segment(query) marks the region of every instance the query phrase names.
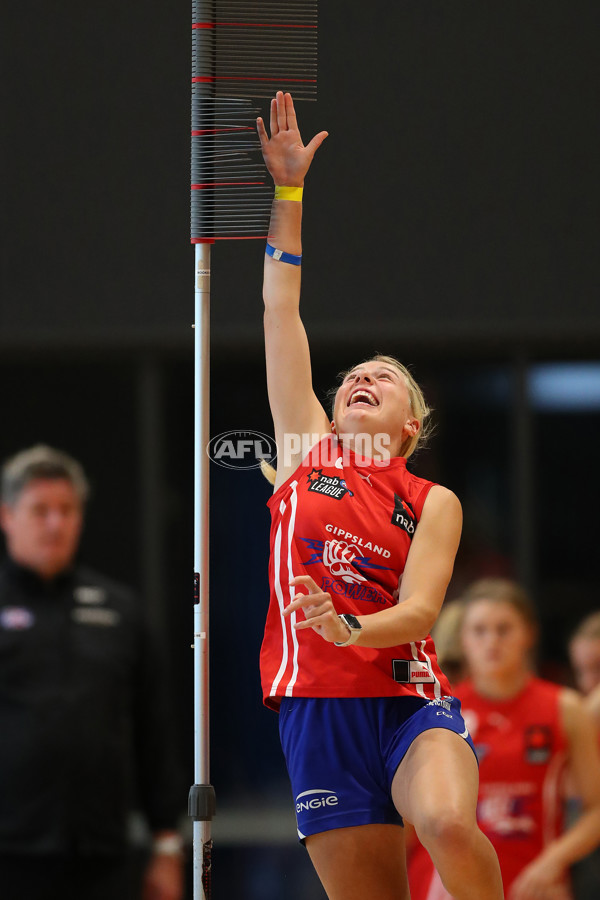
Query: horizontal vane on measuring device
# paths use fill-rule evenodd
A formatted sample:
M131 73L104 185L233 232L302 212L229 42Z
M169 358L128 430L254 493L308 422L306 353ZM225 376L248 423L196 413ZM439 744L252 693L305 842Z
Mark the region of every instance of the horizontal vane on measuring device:
M256 126L257 116L268 116L268 110L252 102L252 98L272 98L278 90L288 91L297 99L316 99L317 69L317 0L258 0L251 2L236 0L193 0L192 19L192 99L191 240L195 243L218 240L267 237L274 188L262 157Z
M263 111L249 100L192 96L191 225L193 241L266 236L273 196L273 186L260 153L260 143L256 129L256 118Z
M196 0L193 4L193 60L192 81L194 85L212 85L215 96L270 97L278 90L290 91L296 99L315 99L317 84L317 0L290 0L284 3L277 0L250 3L237 0Z

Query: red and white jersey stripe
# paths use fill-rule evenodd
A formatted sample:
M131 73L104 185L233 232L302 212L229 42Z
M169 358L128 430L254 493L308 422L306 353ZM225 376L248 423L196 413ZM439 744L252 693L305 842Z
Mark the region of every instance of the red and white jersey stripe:
M277 710L281 696L326 697L354 697L406 695L434 699L450 692L450 686L438 665L432 638L381 650L353 646L341 649L323 639L312 630L294 631L295 614L286 619L281 614L295 591L288 583L298 575L309 574L323 590L331 594L337 611L363 616L397 604L400 582L415 530L432 483L407 472L405 458L395 458L382 465L344 449L332 434L315 446L291 477L268 500L272 518L269 575L271 594L261 655L261 675L265 704Z

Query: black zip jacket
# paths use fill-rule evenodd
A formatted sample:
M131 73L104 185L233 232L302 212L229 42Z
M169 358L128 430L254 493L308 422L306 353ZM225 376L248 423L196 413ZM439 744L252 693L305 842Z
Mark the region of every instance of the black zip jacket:
M152 830L175 828L182 804L181 782L173 748L173 731L168 715L169 702L159 657L132 591L90 570L79 566L46 584L34 573L9 561L0 570L0 853L79 853L83 855L115 855L127 849L127 816L134 806L145 813Z

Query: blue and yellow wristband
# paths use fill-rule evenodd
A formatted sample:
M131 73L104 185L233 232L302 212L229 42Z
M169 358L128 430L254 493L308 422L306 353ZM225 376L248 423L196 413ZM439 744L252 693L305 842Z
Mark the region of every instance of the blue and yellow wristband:
M303 192L303 187L297 186L287 186L275 185L274 200L286 200L298 202L302 202ZM301 265L302 256L289 253L275 248L267 242L266 247L266 253L275 260L297 266Z

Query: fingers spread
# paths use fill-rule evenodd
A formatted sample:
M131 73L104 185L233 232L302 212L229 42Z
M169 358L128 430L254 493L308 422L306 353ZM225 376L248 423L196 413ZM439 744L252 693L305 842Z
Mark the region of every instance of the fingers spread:
M279 130L278 124L277 111L277 102L276 98L272 98L270 106L270 123L271 137L277 134Z
M307 150L314 154L323 142L328 136L328 132L323 131L315 135L312 139L307 146Z
M278 129L281 130L287 130L288 127L287 122L286 108L284 94L279 90L276 95L276 109Z
M294 586L301 585L307 587L310 593L321 593L320 589L312 577L308 575L304 575L300 576L297 576L290 581L290 586Z
M290 93L286 93L284 96L285 108L287 119L287 125L289 129L297 129L297 120L294 106L292 97Z
M268 138L264 123L262 118L258 116L257 121L257 130L260 142L263 147L268 143Z
M320 614L315 614L315 616L298 621L293 626L295 630L318 629L331 624L332 618L331 612L327 612Z
M317 594L296 594L283 611L283 616L288 616L299 609L304 608L305 615L312 609L317 607L330 600L329 595L321 592Z

